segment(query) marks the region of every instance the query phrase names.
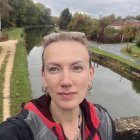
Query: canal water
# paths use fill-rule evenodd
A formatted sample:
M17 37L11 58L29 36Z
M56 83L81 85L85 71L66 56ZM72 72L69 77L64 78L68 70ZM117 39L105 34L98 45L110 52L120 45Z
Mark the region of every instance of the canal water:
M93 63L95 71L93 82L93 88L91 92L90 96L87 96L87 99L95 103L99 104L103 106L108 110L112 117L119 117L134 116L139 115L140 117L140 82L138 82L132 81L126 78L125 78L109 69L97 64ZM30 78L31 83L32 87L32 94L33 98L37 98L43 94L41 91L42 83L43 83L41 77L41 68L42 64L41 60L42 46L42 38L52 30L45 29L41 28L43 29L32 29L26 30L26 38L28 57L28 63Z

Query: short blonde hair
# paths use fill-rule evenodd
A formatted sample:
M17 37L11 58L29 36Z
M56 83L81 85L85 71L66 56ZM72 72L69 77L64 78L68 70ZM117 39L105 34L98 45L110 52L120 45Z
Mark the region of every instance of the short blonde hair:
M77 41L86 46L87 46L87 42L88 42L86 37L85 34L86 33L78 32L62 32L58 33L53 33L44 37L44 47L46 47L50 44L55 42L62 41L73 40Z
M88 44L88 41L86 37L85 33L81 32L61 32L57 33L53 33L48 35L44 37L44 44L42 56L42 69L44 69L44 54L46 47L52 43L62 41L76 41L84 45L87 50L89 54L89 64L91 67L91 59L88 47L87 48Z

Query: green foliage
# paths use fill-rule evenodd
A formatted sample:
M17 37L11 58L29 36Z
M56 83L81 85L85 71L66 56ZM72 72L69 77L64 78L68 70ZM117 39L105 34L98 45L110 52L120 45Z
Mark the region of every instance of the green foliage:
M127 48L127 47L121 49L121 52L130 57L135 57L136 60L140 61L140 48L136 46L133 44L134 45L129 45L129 48L131 48L131 52L130 54L127 50L126 52Z
M46 8L43 4L39 3L37 3L36 5L35 3L36 11L34 14L36 14L37 20L38 21L36 21L38 25L44 25L52 23L51 22L50 12L51 12L49 8ZM30 19L30 16L29 17Z
M126 48L126 52L130 54L132 53L132 47L127 46Z
M136 27L132 27L124 26L121 30L122 34L123 32L124 37L124 41L131 42L134 40L136 35L137 29Z
M59 25L60 29L65 30L66 30L68 25L71 20L72 16L71 13L70 13L68 8L64 9L61 13L59 23Z
M91 39L96 38L98 32L98 28L99 24L98 21L93 19L89 16L85 14L75 13L74 16L68 26L68 30L71 31L79 31L84 32L87 36L88 39Z
M52 16L51 19L53 23L57 26L59 26L59 17L56 17Z
M4 34L8 35L9 39L16 40L17 38L17 40L21 39L22 31L23 33L23 28L9 28L11 29L6 29L2 32L4 32Z
M104 26L110 25L114 20L115 22L115 15L113 14L108 16L102 17L101 16L100 23L103 27Z
M136 46L140 48L140 38L139 36L136 40Z
M0 0L0 13L2 17L3 18L7 18L5 17L9 16L9 13L12 9L13 8L9 5L8 0Z
M43 4L39 3L36 3L36 4L31 0L9 0L8 3L12 8L12 9L9 13L10 16L2 20L2 26L5 27L19 27L29 25L29 26L34 25L44 25L52 23L51 20L50 13L50 9L46 8Z
M30 101L31 97L31 86L29 80L29 78L27 60L26 50L23 42L20 41L17 45L17 47L15 59L14 66L11 78L11 88L10 86L11 94L11 114L14 115L21 109L21 103L24 102Z
M113 28L109 28L109 27L105 29L105 35L106 37L110 37L118 33L118 30L117 30Z

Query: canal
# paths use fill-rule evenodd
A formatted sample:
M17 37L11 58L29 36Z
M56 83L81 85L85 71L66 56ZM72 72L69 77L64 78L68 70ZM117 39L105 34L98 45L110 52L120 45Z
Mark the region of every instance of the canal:
M87 96L87 99L91 100L94 103L100 104L106 108L113 117L117 117L134 116L139 115L140 117L140 108L139 110L140 102L140 82L132 81L126 78L125 78L109 69L100 65L93 63L95 71L93 82L93 88L91 92L91 95ZM42 61L41 63L42 47L42 37L49 33L53 31L52 30L51 28L33 28L31 29L27 29L26 32L26 47L28 55L28 65L30 78L32 89L32 94L33 98L36 98L42 95L41 89L42 85L41 73Z

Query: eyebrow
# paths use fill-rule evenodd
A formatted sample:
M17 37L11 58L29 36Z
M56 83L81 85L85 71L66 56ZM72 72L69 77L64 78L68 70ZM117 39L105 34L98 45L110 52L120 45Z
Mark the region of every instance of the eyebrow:
M52 65L61 66L57 63L53 62L50 62L44 66L49 67L47 66ZM80 60L73 62L71 65L79 64L80 63L84 64L84 61Z
M81 63L84 64L84 61L80 60L77 61L71 64L73 65Z

